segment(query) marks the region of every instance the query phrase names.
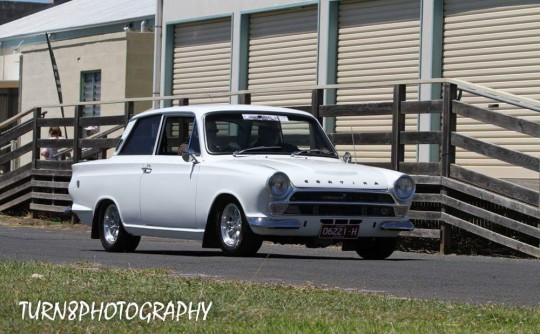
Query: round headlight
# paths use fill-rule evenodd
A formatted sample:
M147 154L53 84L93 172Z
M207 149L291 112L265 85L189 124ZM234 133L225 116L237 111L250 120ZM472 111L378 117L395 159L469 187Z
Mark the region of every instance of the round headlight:
M289 177L288 179L287 175L281 172L277 172L268 179L267 186L267 190L269 194L273 197L280 197L286 194L289 188L290 184Z
M407 176L402 176L395 182L394 187L394 191L397 197L401 200L403 200L409 198L413 193L415 189L415 185L414 182L411 177Z

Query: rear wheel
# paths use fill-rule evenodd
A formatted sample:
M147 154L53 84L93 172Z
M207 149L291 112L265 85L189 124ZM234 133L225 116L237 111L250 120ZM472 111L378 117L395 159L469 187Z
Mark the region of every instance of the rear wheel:
M124 229L121 221L120 214L115 204L111 203L103 207L101 211L99 229L101 242L105 250L111 252L131 252L136 249L140 241L140 236L134 236L130 234Z
M255 254L260 248L262 244L262 238L251 231L244 214L239 204L235 200L230 200L221 205L215 217L215 223L217 230L217 234L220 246L224 254L230 256L250 256Z
M365 259L370 260L380 260L388 258L392 254L396 248L397 244L397 237L387 237L385 238L359 238L356 242L356 251L358 255Z

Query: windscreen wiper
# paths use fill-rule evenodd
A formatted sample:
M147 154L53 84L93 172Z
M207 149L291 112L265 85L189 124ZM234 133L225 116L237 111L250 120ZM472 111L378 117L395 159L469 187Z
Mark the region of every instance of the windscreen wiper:
M318 149L310 149L306 150L302 150L296 151L291 154L292 157L303 154L316 153L320 155L336 156L335 155L335 153Z
M257 151L270 150L281 149L281 147L279 146L258 146L254 147L248 148L241 150L235 151L232 156L236 156L242 154L246 152Z

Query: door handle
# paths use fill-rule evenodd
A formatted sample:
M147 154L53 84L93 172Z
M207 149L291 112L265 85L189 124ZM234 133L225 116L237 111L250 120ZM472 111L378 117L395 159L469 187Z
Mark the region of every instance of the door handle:
M152 169L150 165L145 166L147 167L142 167L143 172L146 173L151 173L152 171Z

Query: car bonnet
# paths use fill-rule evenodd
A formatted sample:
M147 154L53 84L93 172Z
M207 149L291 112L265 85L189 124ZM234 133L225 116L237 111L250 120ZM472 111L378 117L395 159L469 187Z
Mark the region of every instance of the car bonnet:
M274 157L267 156L263 157L247 157L236 161L245 164L262 166L270 168L276 171L284 172L289 178L294 186L298 188L335 188L358 189L372 189L383 190L389 188L387 176L382 169L361 165L349 164L333 159L323 159L300 157Z

